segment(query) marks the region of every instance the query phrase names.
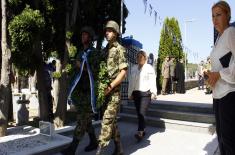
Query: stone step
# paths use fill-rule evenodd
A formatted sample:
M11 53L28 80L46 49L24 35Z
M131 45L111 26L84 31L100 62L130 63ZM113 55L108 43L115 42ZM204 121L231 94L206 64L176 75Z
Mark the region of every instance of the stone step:
M185 112L203 113L213 114L213 109L212 104L198 103L183 102L169 101L157 100L153 100L149 106L149 109L158 109L169 110ZM127 105L130 106L134 106L134 102L133 101L129 101L128 103L123 105L123 107Z
M147 125L156 127L170 129L174 129L186 131L203 133L208 134L212 134L215 132L215 128L213 124L207 123L203 123L184 121L176 120L161 118L157 117L153 117L147 116L146 119L146 123ZM122 121L123 120L129 122L133 122L137 124L137 116L135 115L123 113L120 113L119 115Z
M175 111L171 110L157 109L153 109L150 107L147 112L146 115L152 117L157 117L161 118L172 119L186 121L196 122L203 123L211 123L211 124L215 123L215 118L213 114L202 113L188 112ZM131 114L136 115L136 111L135 107L131 106L124 106L123 110L122 108L122 113Z
M77 124L77 122L74 122L70 123L70 124L60 128L55 129L55 133L60 134L65 136L69 136L69 137L73 136L74 130ZM100 120L94 121L93 119L92 124L94 128L96 128L100 127L102 122L102 120ZM120 117L118 115L117 120L118 121L120 121Z

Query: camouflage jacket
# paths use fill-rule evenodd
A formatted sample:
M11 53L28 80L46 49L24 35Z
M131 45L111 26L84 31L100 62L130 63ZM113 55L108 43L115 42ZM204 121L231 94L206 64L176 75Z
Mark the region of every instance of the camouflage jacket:
M127 68L128 66L126 54L126 49L117 42L113 42L115 43L109 44L106 47L107 61L106 59L107 64L107 68L109 75L109 76L111 79L115 79L121 70Z

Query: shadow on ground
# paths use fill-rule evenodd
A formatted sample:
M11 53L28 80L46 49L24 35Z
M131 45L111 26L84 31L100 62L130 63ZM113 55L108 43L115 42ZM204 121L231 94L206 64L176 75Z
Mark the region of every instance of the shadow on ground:
M136 132L137 128L137 124L131 123L127 123L123 121L118 122L118 124L121 135L121 139L124 151L124 155L129 155L134 153L140 149L144 148L150 145L151 145L151 141L149 139L150 136L159 132L164 132L165 130L163 129L151 127L147 127L146 129L146 133L145 137L141 142L137 142L137 141L134 136L134 135ZM84 151L84 148L88 145L89 141L88 139L89 139L87 135L85 135L85 136L79 145L76 152L76 155L93 155L97 152L96 151L88 152L88 153ZM103 155L110 155L112 154L114 149L114 144L112 139L109 144L105 150L105 154ZM99 135L100 131L100 127L98 128L96 128L96 135Z

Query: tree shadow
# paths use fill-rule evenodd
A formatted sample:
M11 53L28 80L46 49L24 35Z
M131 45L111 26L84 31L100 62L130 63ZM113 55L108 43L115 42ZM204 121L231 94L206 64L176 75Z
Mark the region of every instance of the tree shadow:
M151 143L150 137L155 134L160 133L165 131L165 129L148 126L146 128L146 134L144 138L139 142L137 142L137 140L134 136L135 132L136 134L137 127L137 123L133 123L127 122L121 120L121 121L118 122L118 127L120 132L121 138L121 142L123 147L124 153L124 155L128 155L133 153L143 148L147 147L152 144ZM78 146L76 153L76 155L81 155L79 154L86 155L94 155L96 152L96 150L89 152L85 152L84 149L89 143L89 139L87 135L87 133L83 138L81 142ZM113 152L115 147L114 144L113 139L111 139L107 147L105 147L104 152L105 153L101 155L111 155ZM100 132L100 126L96 128L96 133L97 137L99 136Z

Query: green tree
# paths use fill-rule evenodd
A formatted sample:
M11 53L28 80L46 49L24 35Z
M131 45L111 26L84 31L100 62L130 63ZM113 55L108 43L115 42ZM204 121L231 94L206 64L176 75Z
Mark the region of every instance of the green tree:
M57 103L56 115L55 113L56 118L55 125L58 127L63 125L63 121L65 117L65 113L64 113L66 106L67 92L68 84L69 78L66 72L62 72L68 69L65 68L69 68L73 64L68 64L73 57L79 52L77 49L80 49L81 44L78 44L81 42L80 33L82 27L88 25L94 28L94 30L96 33L97 44L97 48L100 49L104 38L104 31L103 29L107 21L110 20L120 21L120 0L104 0L94 1L90 0L84 1L70 0L72 1L66 1L65 30L66 33L65 38L65 46L66 44L65 50L63 54L59 56L59 64L57 68L57 72L60 78L55 81L56 89L55 101L59 103ZM124 23L127 16L127 9L124 4ZM125 31L125 26L124 29Z
M5 136L6 134L8 119L8 110L11 103L11 99L12 97L11 93L10 76L10 64L11 52L9 48L8 42L7 31L7 1L5 0L1 0L1 11L2 16L1 33L1 51L2 56L1 70L0 92L0 137Z
M44 31L45 21L42 15L39 10L33 10L27 6L20 14L15 16L12 20L9 25L9 32L11 37L11 41L12 53L13 62L18 69L22 71L37 72L37 84L39 92L40 112L40 118L43 120L48 120L48 105L46 92L47 92L45 84L45 79L44 70L42 41L42 35L41 35Z
M36 0L32 1L24 0L10 0L9 3L10 5L11 19L9 26L9 31L11 38L11 42L12 54L13 62L17 68L21 73L29 73L33 74L36 70L37 80L37 85L39 96L39 104L40 118L43 120L48 120L48 104L47 91L45 81L44 63L47 58L55 46L54 42L55 34L54 36L55 30L53 24L52 18L55 11L53 4L54 1L44 0L45 1Z
M102 43L104 39L104 28L107 21L111 20L115 20L120 26L120 18L121 20L120 14L121 0L99 0L95 1L91 0L87 0L85 1L79 0L78 3L78 7L77 18L76 23L73 28L74 29L73 34L72 40L75 45L78 45L80 41L79 35L78 35L80 32L82 27L86 25L93 27L96 34L97 45L97 49L101 49ZM126 24L125 20L128 15L128 11L125 4L124 3L123 14L124 18L123 19L123 34L125 31L125 24Z
M80 31L83 26L88 25L92 26L95 30L97 37L97 47L101 49L102 42L104 38L104 33L103 28L107 21L111 19L113 20L120 21L120 0L100 0L96 1L90 0L60 0L62 1L54 0L42 0L44 1L36 0L32 1L26 0L9 0L11 5L12 23L13 27L8 27L12 38L12 48L14 48L13 61L19 69L23 70L30 73L37 72L37 78L39 94L40 114L41 119L46 120L47 116L47 99L45 98L43 77L43 62L50 56L57 58L56 71L54 75L55 79L55 101L57 106L56 111L56 126L63 126L63 120L65 119L66 103L68 83L69 78L67 74L71 64L69 64L71 58L77 53L77 49L79 49L80 35ZM127 9L124 4L124 24L123 28L125 31L125 19L127 16ZM27 16L27 9L33 13L32 17ZM17 26L18 26L19 31L15 31ZM42 23L38 23L40 18ZM33 15L37 12L37 16ZM25 17L26 21L23 21ZM17 38L19 42L16 42ZM28 24L27 22L32 22Z
M176 58L177 59L184 57L182 45L182 40L181 33L177 19L173 18L169 18L167 17L164 21L163 27L161 31L160 41L159 46L158 53L157 66L156 71L157 69L157 85L158 91L160 94L162 80L161 71L162 64L166 56L171 56Z

